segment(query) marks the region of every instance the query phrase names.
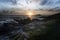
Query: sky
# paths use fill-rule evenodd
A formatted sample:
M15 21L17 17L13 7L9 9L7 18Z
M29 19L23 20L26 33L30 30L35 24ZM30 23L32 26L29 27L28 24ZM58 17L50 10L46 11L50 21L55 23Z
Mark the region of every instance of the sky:
M59 12L56 10L60 10L60 0L0 0L0 10L5 9L13 9L11 8L20 9L25 9L38 10L50 10L54 11ZM38 12L42 14L44 13L49 14L53 13L54 14L56 12L52 13L54 12L48 12L50 11L46 12L45 11L43 12Z
M0 0L0 9L9 8L14 8L27 9L44 9L42 10L49 9L47 10L51 9L55 9L53 8L58 9L60 9L60 0Z

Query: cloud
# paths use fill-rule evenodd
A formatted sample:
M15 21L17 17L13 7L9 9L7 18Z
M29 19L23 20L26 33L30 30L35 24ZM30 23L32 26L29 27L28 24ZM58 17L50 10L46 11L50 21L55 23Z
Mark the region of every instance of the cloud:
M48 10L55 9L53 10L58 9L56 10L60 9L60 0L0 0L0 9L5 8L14 8L27 9L37 9Z

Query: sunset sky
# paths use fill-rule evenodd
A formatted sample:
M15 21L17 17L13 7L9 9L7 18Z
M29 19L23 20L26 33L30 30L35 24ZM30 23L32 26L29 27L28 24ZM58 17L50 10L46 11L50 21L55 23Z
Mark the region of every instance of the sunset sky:
M9 9L14 8L18 9L16 8L21 9L25 9L38 10L60 10L60 0L0 0L0 10L5 9Z
M12 8L12 7L16 8L20 8L25 9L23 8L28 9L49 9L59 7L60 10L60 0L0 0L0 10L2 7L6 8L10 8L8 7Z

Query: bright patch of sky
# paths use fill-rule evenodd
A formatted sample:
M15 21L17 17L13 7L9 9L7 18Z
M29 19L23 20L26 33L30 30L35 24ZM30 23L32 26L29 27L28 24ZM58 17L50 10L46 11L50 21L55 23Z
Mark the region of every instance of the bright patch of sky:
M0 9L4 9L7 8L7 9L11 8L15 8L26 9L51 9L55 8L60 9L60 0L0 0Z

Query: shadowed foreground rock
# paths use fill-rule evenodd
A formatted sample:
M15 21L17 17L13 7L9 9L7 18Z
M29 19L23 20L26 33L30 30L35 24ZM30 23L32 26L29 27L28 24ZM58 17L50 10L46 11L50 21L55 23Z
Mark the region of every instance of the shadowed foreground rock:
M42 20L41 21L39 16L38 18L32 20L26 19L21 20L15 19L13 17L12 21L11 19L3 21L0 21L0 40L57 40L55 39L60 40L60 14L55 14L57 15L54 15L46 17L41 17Z
M56 15L48 16L48 17L46 17L46 19L45 19L45 24L41 26L39 23L40 26L39 27L42 27L40 28L40 32L37 31L30 31L32 36L30 37L30 39L27 40L60 40L60 14L56 14ZM38 27L38 26L35 26ZM36 30L37 28L35 30ZM42 28L43 27L43 28ZM39 29L39 28L38 28ZM38 35L37 35L38 34Z

